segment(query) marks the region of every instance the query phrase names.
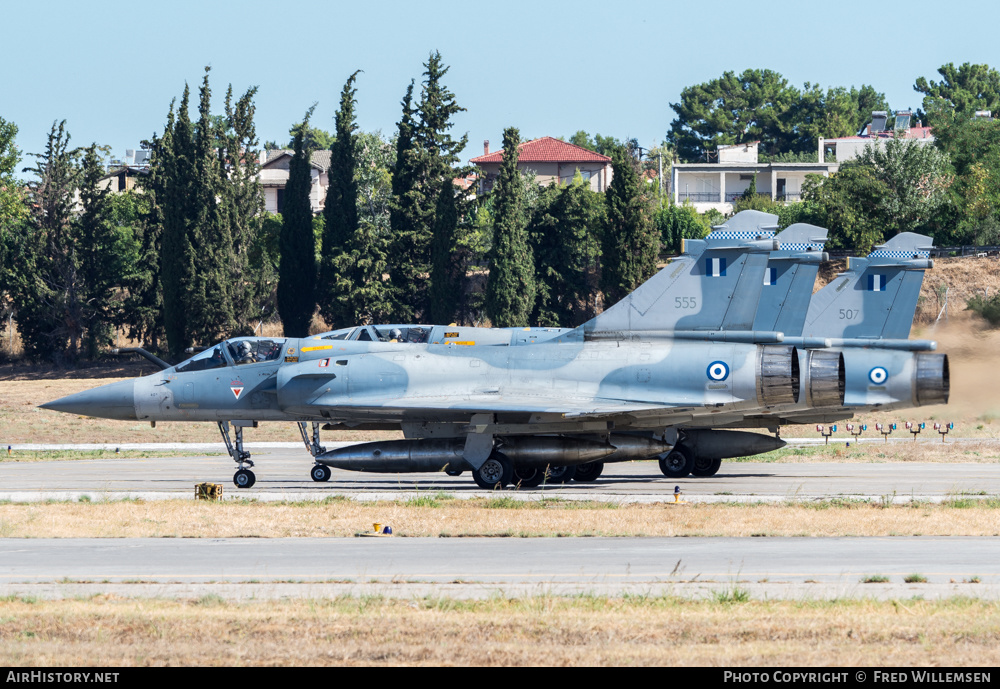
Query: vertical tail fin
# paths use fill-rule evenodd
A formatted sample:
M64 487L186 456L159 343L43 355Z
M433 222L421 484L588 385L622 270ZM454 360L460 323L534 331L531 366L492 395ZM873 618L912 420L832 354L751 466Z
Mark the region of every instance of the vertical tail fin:
M619 302L580 327L586 333L693 330L751 330L770 252L775 249L774 231L778 216L757 211L742 211L701 240L684 240L683 254Z
M864 259L849 259L847 270L814 295L810 303L803 332L805 337L900 339L908 339L925 271L934 265L928 257L933 242L930 238L913 233L901 233L875 249Z
M771 253L763 281L763 288L753 325L754 331L779 331L788 336L801 336L819 265L823 261L828 260L828 255L822 251L828 234L828 229L804 223L795 223L778 234L779 250Z

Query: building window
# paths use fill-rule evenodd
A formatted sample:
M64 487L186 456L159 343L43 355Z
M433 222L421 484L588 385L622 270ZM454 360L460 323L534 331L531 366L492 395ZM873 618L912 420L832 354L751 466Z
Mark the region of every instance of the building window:
M283 209L284 198L285 188L276 188L276 206L278 214L282 213Z

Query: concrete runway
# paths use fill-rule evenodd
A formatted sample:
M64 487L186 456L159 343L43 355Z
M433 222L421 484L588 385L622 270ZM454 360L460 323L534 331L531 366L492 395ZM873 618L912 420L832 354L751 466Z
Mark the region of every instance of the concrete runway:
M186 598L215 595L234 600L300 597L358 596L479 598L500 595L679 595L701 599L740 589L754 598L938 598L958 595L1000 600L1000 538L895 537L891 538L686 538L444 539L422 538L280 539L0 539L0 594L58 598L108 593L124 596ZM29 501L80 499L192 499L195 482L222 482L226 498L249 497L259 500L319 500L336 494L362 500L410 498L419 493L444 491L460 499L485 495L467 475L452 478L442 474L379 475L335 471L329 483L315 483L307 477L311 460L302 448L282 446L255 449L257 485L241 491L230 483L235 464L225 455L205 456L206 447L180 457L23 462L0 462L0 500ZM556 495L563 498L631 502L672 502L675 485L689 502L806 500L847 497L897 501L939 500L959 494L1000 496L1000 464L725 463L716 478L673 481L664 478L654 461L608 465L599 481L504 493L523 500ZM902 579L913 572L927 576L927 584L905 584ZM860 583L873 573L891 577L889 583Z
M225 497L251 497L258 500L320 500L335 494L364 500L409 498L418 492L444 491L459 498L485 495L467 474L453 478L442 473L390 474L365 474L336 470L328 483L315 483L307 475L313 461L300 445L277 443L262 447L247 444L253 453L257 483L252 489L238 489L231 483L235 465L226 454L206 455L200 445L188 456L129 459L124 450L122 458L32 462L0 462L0 500L21 501L140 498L157 499L193 498L195 484L203 481L223 484ZM706 479L689 477L680 481L664 478L655 461L608 464L597 482L552 485L506 494L532 500L544 494L556 494L565 499L610 500L621 502L658 502L672 499L675 486L679 487L685 500L694 502L810 500L837 497L845 497L906 502L913 498L936 501L960 494L1000 496L1000 463L774 463L724 462L717 476Z
M503 595L672 595L706 597L740 588L756 598L925 597L975 596L993 600L1000 598L1000 538L901 537L895 538L681 538L439 539L435 538L221 539L0 539L0 595L29 595L58 598L99 593L136 596L195 597L211 593L232 599L380 595L390 597L439 596L475 598ZM904 584L904 575L922 573L929 583ZM863 578L876 574L890 577L890 583L862 583Z

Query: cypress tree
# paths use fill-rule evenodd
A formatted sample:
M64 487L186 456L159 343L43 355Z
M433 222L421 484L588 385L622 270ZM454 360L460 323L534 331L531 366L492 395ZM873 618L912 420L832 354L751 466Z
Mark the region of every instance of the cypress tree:
M356 159L355 82L360 69L350 76L342 89L340 107L336 115L336 138L331 149L331 163L328 175L329 183L324 209L324 219L325 223L322 241L317 298L321 315L331 328L345 327L353 324L351 310L348 303L350 292L349 280L337 274L351 263L346 258L350 253L349 243L358 229L357 195L358 189L355 177Z
M523 215L522 184L517 166L519 155L519 131L512 127L504 130L503 145L503 159L496 186L493 192L495 196L494 215L494 231L486 293L486 311L494 327L510 327L527 326L535 302L534 263L531 248L528 244Z
M594 315L593 297L596 292L596 271L599 252L599 229L604 221L604 200L601 194L592 191L578 173L571 184L559 187L551 186L543 191L528 227L528 233L535 259L537 299L532 321L536 325L558 327L574 327L584 322Z
M451 177L446 177L442 182L436 210L431 252L433 261L430 277L430 313L433 323L450 324L455 317L461 298L461 289L462 267L455 247L458 218L455 200L456 190Z
M168 123L158 149L154 150L151 183L155 191L162 231L160 262L164 328L170 353L176 356L192 344L188 322L187 291L194 280L194 270L192 238L192 220L194 205L194 130L188 113L190 90L186 84L175 120L172 105L168 118Z
M195 133L194 197L196 204L192 233L194 283L188 294L188 324L193 337L204 345L216 342L234 331L236 323L233 311L233 287L230 270L234 262L232 236L224 203L225 193L222 168L224 152L219 146L222 135L210 111L211 92L208 75L210 68L206 68L200 92L199 120Z
M392 265L389 266L392 306L391 320L395 322L411 322L414 318L414 308L409 298L409 290L416 276L409 263L413 260L414 248L408 243L413 234L413 219L418 216L418 151L413 138L416 126L415 111L412 104L414 82L410 81L402 102L402 117L397 126L396 149L396 160L392 178L392 192L393 200L390 208L391 256Z
M304 144L304 135L315 105L307 112L293 139L293 157L289 166L289 178L286 186L280 238L280 252L279 275L277 290L277 306L286 337L304 337L308 335L309 327L315 307L316 275L315 242L312 225L313 218L310 201L311 181L310 152Z
M387 240L372 222L361 222L348 243L348 250L339 257L337 276L339 290L346 295L343 302L348 323L359 324L386 323L391 311L387 285L383 278L387 265Z
M618 146L612 150L613 180L605 196L607 219L602 245L602 263L601 284L605 307L618 302L656 272L656 260L659 249L659 239L650 217L649 203L642 190L636 161L629 147Z
M82 211L74 223L78 249L77 287L74 295L80 306L74 308L79 318L77 327L84 335L87 356L92 359L98 355L100 347L111 345L112 325L121 324L123 318L124 296L121 287L134 278L139 257L139 245L133 235L131 227L118 225L113 217L112 199L109 190L98 185L104 173L95 143L84 154L80 192Z
M58 362L66 358L75 359L83 331L81 313L84 295L79 279L79 260L78 241L72 221L73 195L80 182L80 149L69 149L70 138L63 121L53 125L48 136L45 153L34 155L37 163L30 170L36 177L27 184L31 215L27 222L15 226L9 277L11 294L18 307L16 321L27 357L34 360L48 358Z
M467 134L457 141L451 137L452 117L465 109L458 105L454 95L441 81L450 69L444 66L439 52L433 52L425 65L424 79L420 102L414 110L409 110L412 96L412 84L404 101L403 119L400 124L400 139L404 134L404 123L412 137L410 147L403 156L397 155L397 167L403 165L407 175L401 185L406 187L402 195L396 197L396 205L403 217L393 229L390 276L395 307L395 320L409 321L430 315L430 298L427 278L432 266L431 246L441 185L444 179L452 179L463 171L454 169L459 153L467 143Z
M255 106L253 102L258 87L250 87L233 105L231 84L225 99L227 131L223 141L224 163L221 169L226 217L232 242L228 270L232 293L233 334L253 334L254 322L263 318L262 303L275 287L276 276L267 262L251 263L255 242L263 230L264 199L262 186L259 180L259 146L254 123Z

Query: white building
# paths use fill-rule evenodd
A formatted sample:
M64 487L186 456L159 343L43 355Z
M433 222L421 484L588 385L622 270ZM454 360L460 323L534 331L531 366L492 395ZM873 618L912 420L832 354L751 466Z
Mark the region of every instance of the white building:
M732 213L735 201L746 192L756 177L756 192L774 200L790 202L800 200L804 181L807 174L820 174L827 177L838 169L837 163L758 163L758 141L741 144L718 147L718 162L694 163L676 163L672 166L671 187L675 204L691 203L696 210L701 213L713 208L724 214Z
M266 211L272 213L281 213L284 205L284 193L289 177L289 165L293 156L293 150L270 150L261 152L261 168L259 178L264 190ZM317 150L310 155L312 184L310 194L311 211L316 214L322 211L327 190L329 186L328 171L331 160L331 150Z
M896 111L894 125L890 131L887 126L889 114L885 111L873 111L871 120L862 133L856 136L825 139L820 137L818 148L819 161L823 162L830 154L839 164L857 158L868 145L878 146L897 135L901 138L915 141L922 145L932 144L935 140L930 127L921 126L920 121L916 122L916 126L911 126L913 116L911 111Z

